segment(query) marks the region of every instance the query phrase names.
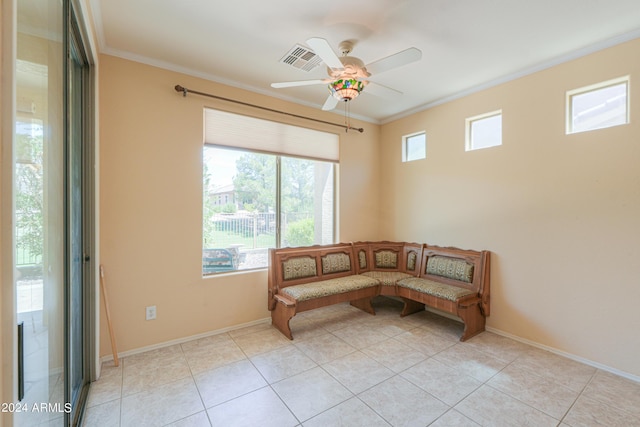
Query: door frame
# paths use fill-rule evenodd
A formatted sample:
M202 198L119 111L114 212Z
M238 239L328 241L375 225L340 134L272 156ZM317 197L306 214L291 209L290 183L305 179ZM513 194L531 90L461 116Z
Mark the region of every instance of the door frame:
M71 135L70 92L70 62L73 61L72 42L82 64L81 101L81 135L82 143L80 160L81 164L81 186L82 246L82 302L83 306L82 319L83 328L82 333L82 373L83 381L75 406L70 413L65 414L65 425L81 426L91 381L96 380L95 354L98 337L95 332L99 310L96 302L97 286L96 282L98 257L96 248L95 195L96 190L95 167L95 125L96 121L95 108L95 70L87 34L81 18L82 12L80 4L74 0L66 0L65 5L65 50L65 103L66 115L65 131L67 180L70 180L71 150L70 139ZM65 250L69 258L66 263L65 320L65 401L71 403L74 391L71 387L72 364L71 355L71 309L70 270L71 266L70 247L67 242ZM65 203L65 220L68 232L66 238L70 236L69 198Z

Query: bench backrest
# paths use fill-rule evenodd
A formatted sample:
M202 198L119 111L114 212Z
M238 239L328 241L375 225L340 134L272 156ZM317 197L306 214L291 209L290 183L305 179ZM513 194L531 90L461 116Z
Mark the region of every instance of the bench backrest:
M286 248L273 248L269 250L269 262L270 262L268 282L270 296L277 294L279 289L290 286L356 274L356 264L354 260L352 244L347 243L341 243L332 245Z
M357 264L356 272L359 274L370 271L393 271L402 272L415 275L419 275L423 244L413 243L384 241L380 242L353 242L354 254Z
M486 316L490 316L490 251L482 251L466 250L449 247L442 247L425 244L423 248L420 275L418 276L455 286L469 289L477 293L481 300L481 307Z

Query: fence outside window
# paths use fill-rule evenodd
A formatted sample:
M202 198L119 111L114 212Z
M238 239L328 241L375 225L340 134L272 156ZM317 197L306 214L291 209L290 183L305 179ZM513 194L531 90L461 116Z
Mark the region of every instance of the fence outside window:
M209 236L205 240L203 250L203 272L206 274L248 269L263 268L267 266L267 259L268 249L276 246L276 214L272 212L237 212L232 214L220 213L215 214L210 218L211 226ZM281 225L283 246L304 246L313 244L315 239L314 214L309 212L302 213L282 213Z

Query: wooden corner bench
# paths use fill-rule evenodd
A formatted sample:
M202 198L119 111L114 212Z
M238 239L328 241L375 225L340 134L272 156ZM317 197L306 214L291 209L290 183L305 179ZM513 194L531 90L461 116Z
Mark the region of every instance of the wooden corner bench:
M381 284L380 295L396 295L395 288L399 280L419 275L422 250L422 244L416 243L382 241L380 242L357 242L353 243L354 253L358 261L356 272L358 274L377 279Z
M356 274L352 244L336 244L298 248L288 248L270 249L269 285L269 308L272 312L272 324L290 339L293 339L289 324L290 319L297 313L320 307L348 301L353 305L371 314L376 314L371 304L371 299L379 294L379 283L376 279Z
M423 310L428 306L452 314L462 319L465 326L460 340L465 341L485 330L486 317L490 315L490 253L486 251L463 250L456 248L424 245L421 263L422 267L418 277L402 279L397 284L396 295L402 298L405 304L401 316L405 316Z
M272 324L291 340L293 338L289 322L297 313L346 301L371 314L376 314L370 302L372 298L379 295L398 296L405 302L401 317L423 310L428 306L458 316L465 324L461 342L485 330L486 317L489 313L489 267L490 253L486 251L475 251L441 247L414 243L381 241L383 242L361 242L305 247L269 249L268 307L272 314Z

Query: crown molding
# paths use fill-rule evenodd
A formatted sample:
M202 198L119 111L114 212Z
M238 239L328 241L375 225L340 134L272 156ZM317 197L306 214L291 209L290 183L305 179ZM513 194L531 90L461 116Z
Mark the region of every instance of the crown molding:
M547 69L597 52L632 40L640 38L640 28L631 32L602 41L568 53L555 58L504 76L494 79L459 92L421 105L398 114L390 116L381 120L379 124L386 124L432 108L470 95Z

